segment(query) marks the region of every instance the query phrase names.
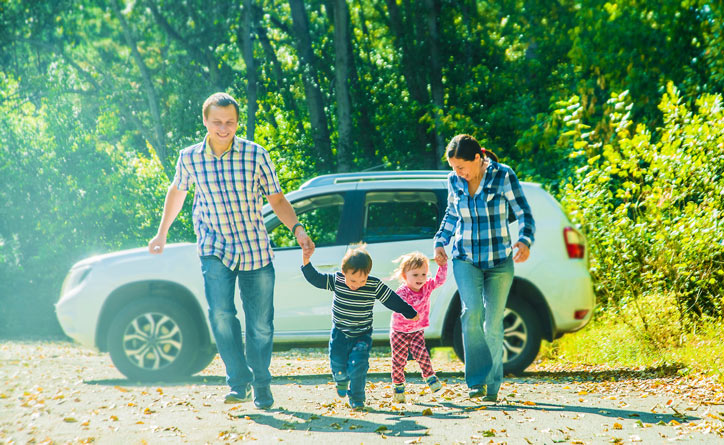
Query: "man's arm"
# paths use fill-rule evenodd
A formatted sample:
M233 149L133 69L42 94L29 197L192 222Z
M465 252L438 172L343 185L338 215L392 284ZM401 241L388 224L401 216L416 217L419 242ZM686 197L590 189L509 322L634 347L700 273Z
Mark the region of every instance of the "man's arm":
M187 191L178 189L175 185L171 185L168 190L165 200L162 219L156 235L148 244L148 249L151 254L159 254L163 252L169 228L182 208L187 192Z
M303 226L295 226L299 221L293 208L282 192L268 195L266 197L273 210L283 224L290 229L295 228L294 235L303 252L303 256L308 257L312 255L315 247L313 242L306 232Z

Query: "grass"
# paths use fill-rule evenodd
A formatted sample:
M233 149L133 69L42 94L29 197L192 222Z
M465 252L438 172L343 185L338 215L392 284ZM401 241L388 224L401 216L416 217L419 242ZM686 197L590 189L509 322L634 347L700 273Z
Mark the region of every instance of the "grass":
M579 332L565 336L551 343L543 343L538 359L543 363L551 362L633 368L646 368L664 366L677 366L682 374L691 373L715 377L720 383L724 383L724 342L720 340L722 320L710 320L699 323L695 329L682 333L671 320L658 320L654 318L647 320L646 328L633 317L627 317L620 313L615 316L605 314L600 316Z

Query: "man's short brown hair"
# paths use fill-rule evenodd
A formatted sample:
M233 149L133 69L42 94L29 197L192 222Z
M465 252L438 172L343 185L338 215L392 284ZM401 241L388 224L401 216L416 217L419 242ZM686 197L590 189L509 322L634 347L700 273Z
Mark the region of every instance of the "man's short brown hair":
M372 266L372 259L366 250L364 244L353 249L349 249L343 258L341 266L344 273L349 272L355 273L360 271L369 276Z
M217 92L208 97L203 104L202 111L204 118L208 118L208 114L210 106L225 107L231 105L233 105L236 111L237 122L239 118L239 110L240 110L238 102L231 96L229 94L221 92Z

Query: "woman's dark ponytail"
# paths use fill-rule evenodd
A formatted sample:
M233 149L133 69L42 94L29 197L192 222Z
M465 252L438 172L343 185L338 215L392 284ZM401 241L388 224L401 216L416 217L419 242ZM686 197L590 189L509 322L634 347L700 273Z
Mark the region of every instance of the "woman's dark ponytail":
M446 148L446 155L447 159L453 158L460 159L467 161L471 161L475 159L475 155L478 154L482 157L487 157L496 162L498 162L498 157L494 152L484 149L480 144L473 136L466 134L460 134L453 137Z

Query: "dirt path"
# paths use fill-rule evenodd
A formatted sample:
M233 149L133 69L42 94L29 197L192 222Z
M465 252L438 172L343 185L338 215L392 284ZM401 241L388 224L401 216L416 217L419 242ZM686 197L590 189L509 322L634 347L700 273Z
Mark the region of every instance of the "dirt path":
M226 405L221 402L226 390L222 365L218 357L205 371L183 383L136 384L125 379L113 366L107 354L100 354L68 343L0 342L0 443L231 443L244 441L328 444L369 443L462 443L661 443L675 440L687 443L724 443L724 389L709 380L677 375L676 370L612 370L580 367L569 369L539 366L523 377L507 379L500 393L504 398L497 404L473 402L466 397L461 364L439 349L433 356L433 365L446 386L434 396L423 386L418 372L408 376L408 404L392 404L388 357L384 349L374 351L368 383L368 412L354 412L334 393L324 350L298 350L275 352L272 365L275 406L269 411L256 410L252 404ZM416 363L410 362L407 369L417 371Z

